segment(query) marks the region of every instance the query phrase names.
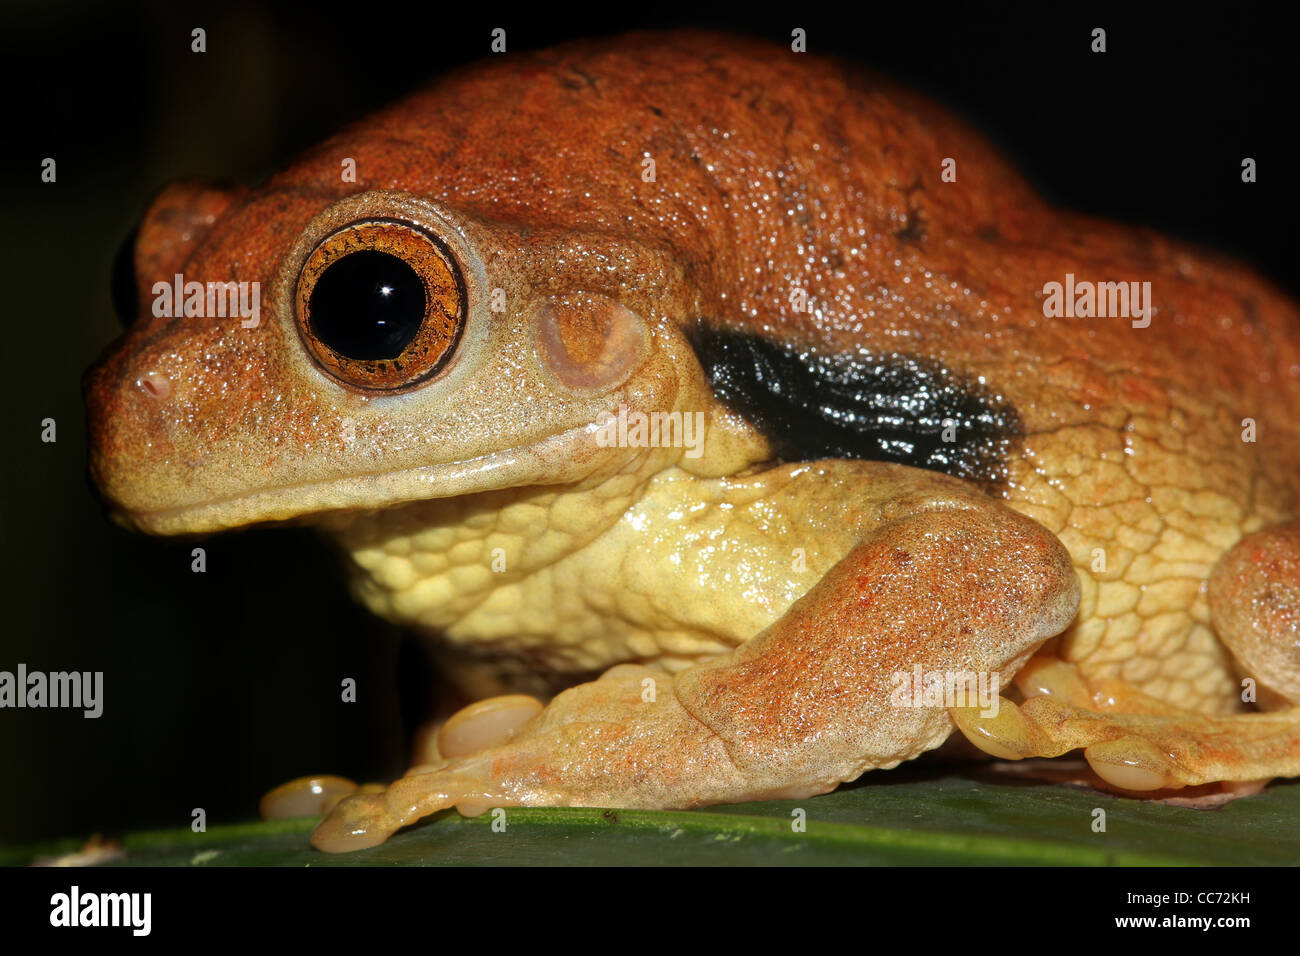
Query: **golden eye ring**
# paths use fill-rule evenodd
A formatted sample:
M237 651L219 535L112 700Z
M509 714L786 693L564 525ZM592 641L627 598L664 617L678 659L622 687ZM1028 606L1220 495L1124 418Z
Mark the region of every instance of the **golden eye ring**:
M450 360L462 335L467 312L465 283L453 257L433 235L414 225L395 219L374 218L353 222L325 236L308 255L298 275L295 303L296 324L302 341L319 367L343 385L367 391L390 392L408 389L434 377Z

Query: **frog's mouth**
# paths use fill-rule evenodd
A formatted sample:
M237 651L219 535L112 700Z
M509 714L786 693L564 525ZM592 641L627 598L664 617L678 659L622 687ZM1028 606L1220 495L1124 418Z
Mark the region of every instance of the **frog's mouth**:
M328 522L332 516L358 512L371 512L420 500L455 497L506 488L540 484L566 484L588 478L608 456L595 443L596 423L570 428L527 445L504 449L463 461L428 465L394 471L280 485L176 507L148 509L134 508L106 493L113 519L135 530L162 536L213 533L252 525L289 522L303 523Z

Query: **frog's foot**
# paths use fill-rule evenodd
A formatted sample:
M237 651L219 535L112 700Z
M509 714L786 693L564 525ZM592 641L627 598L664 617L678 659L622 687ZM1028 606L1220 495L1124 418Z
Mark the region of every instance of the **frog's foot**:
M535 698L525 695L506 695L483 700L463 708L445 721L432 722L421 730L416 750L417 759L407 776L432 772L445 766L450 759L508 742L523 725L542 710L543 704ZM386 788L381 784L359 785L346 778L330 775L311 775L294 779L272 789L261 798L259 809L262 820L286 819L310 816L322 817L347 795L383 793Z
M767 798L798 798L828 791L869 769L891 767L941 744L953 727L942 702L925 706L902 687L920 665L927 673L1008 676L1045 640L1061 631L1075 615L1078 599L1077 579L1061 544L1041 526L980 495L957 493L895 496L864 539L776 623L744 645L674 676L642 666L624 665L560 694L508 741L450 759L445 765L406 776L381 793L349 796L314 830L311 842L325 851L345 851L375 845L402 826L452 805L470 816L495 807L523 805L677 808Z
M1300 775L1300 708L1291 704L1300 700L1300 521L1248 535L1223 557L1209 580L1209 594L1215 631L1234 654L1244 674L1254 676L1260 690L1259 703L1270 712L1210 717L1165 704L1115 680L1085 681L1072 666L1059 661L1032 660L1015 678L1026 699L1019 707L1006 700L994 716L985 717L970 707L952 711L954 720L969 740L993 755L1009 759L1054 756L1080 747L1093 771L1114 789L1158 795L1167 801L1204 806L1255 791L1271 777ZM1185 790L1182 796L1170 795L1170 790Z
M1215 717L1184 710L1145 695L1117 680L1085 681L1071 665L1058 661L1035 659L1017 675L1016 685L1028 699L1019 705L1003 697L994 715L969 706L950 710L955 723L969 741L995 757L1012 760L1057 756L1080 748L1091 770L1112 789L1197 806L1212 805L1256 791L1269 777L1300 775L1300 709Z

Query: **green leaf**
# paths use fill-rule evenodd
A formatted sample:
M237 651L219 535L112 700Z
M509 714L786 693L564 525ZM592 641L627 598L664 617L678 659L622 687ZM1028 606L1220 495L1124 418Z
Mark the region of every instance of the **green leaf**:
M306 842L313 820L278 821L215 826L198 835L186 829L131 834L125 837L126 858L110 865L304 866L407 865L817 865L822 864L1097 865L1297 864L1300 854L1300 782L1275 782L1265 793L1213 810L1194 810L1113 797L1089 789L911 770L868 774L858 783L821 797L678 811L643 811L576 808L507 808L505 832L493 832L491 814L470 820L448 811L399 833L380 847L339 856L315 852ZM0 864L24 864L36 857L75 850L81 841L72 839L39 847L0 850ZM1095 808L1106 810L1106 832L1092 832ZM796 832L792 814L798 807L806 811L806 831Z

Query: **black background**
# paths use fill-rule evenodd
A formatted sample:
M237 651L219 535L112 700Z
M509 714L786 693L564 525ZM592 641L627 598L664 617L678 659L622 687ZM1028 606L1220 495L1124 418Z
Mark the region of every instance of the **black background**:
M811 51L848 55L933 95L990 135L1048 196L1077 209L1149 225L1241 256L1296 293L1293 232L1300 203L1292 166L1295 115L1294 38L1270 6L1237 3L1221 8L1089 6L1050 12L1032 4L788 7L770 12L740 3L710 14L699 6L613 5L596 18L553 6L421 5L408 11L385 4L258 7L238 2L201 6L160 2L135 4L17 3L0 12L5 72L4 281L4 504L1 529L0 669L105 670L105 716L95 721L64 711L0 711L0 842L189 823L191 808L204 807L210 822L251 818L263 789L312 770L375 780L398 772L406 749L401 709L414 710L422 680L414 645L349 602L334 558L304 530L257 530L208 540L208 573L191 574L188 544L135 537L108 524L86 481L79 375L117 333L107 291L112 254L155 190L172 178L200 175L254 183L318 139L455 65L486 55L492 27L505 27L512 51L631 28L699 25L786 39L794 25L807 29ZM338 701L343 676L359 681L358 704ZM39 183L40 161L58 159L58 184ZM190 29L207 29L208 53L190 54ZM1240 183L1244 156L1258 159L1259 183ZM1107 29L1108 53L1090 53L1090 31ZM40 443L40 421L57 419L58 443Z

